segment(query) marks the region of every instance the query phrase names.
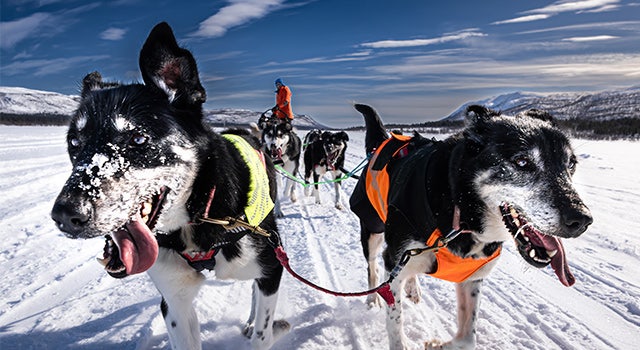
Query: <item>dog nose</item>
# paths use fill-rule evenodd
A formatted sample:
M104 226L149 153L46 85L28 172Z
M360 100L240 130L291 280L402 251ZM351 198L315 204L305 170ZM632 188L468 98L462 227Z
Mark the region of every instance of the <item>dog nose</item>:
M77 237L87 225L91 217L91 210L81 208L62 202L56 202L52 210L51 215L52 218L60 230L66 233L71 237Z
M569 237L577 237L583 233L593 221L593 219L589 211L586 207L581 208L576 208L569 210L563 211L562 216L562 221L566 232Z

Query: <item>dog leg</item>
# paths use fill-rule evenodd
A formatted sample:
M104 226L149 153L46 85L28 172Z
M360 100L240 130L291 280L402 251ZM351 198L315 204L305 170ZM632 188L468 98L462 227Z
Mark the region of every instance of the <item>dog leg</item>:
M287 179L287 183L285 191L285 196L287 196L290 198L291 202L296 202L297 200L297 198L295 192L295 184L294 180L290 179Z
M480 293L483 280L467 281L456 284L457 306L457 311L458 331L454 339L449 342L441 344L436 341L429 342L425 344L425 349L441 349L458 350L475 349L476 345L476 324Z
M279 338L290 330L290 324L284 320L274 320L274 314L277 303L278 292L267 296L259 287L257 282L253 283L253 293L252 308L248 322L243 331L244 335L251 338L251 344L254 349L269 349Z
M421 293L419 285L417 279L418 281L418 276L414 276L411 278L407 279L407 284L406 282L405 289L406 297L414 303L417 304L421 301Z
M335 194L335 205L336 209L341 210L343 209L341 202L340 181L336 181L334 182ZM337 180L342 174L338 171L334 171L333 173L334 177L333 175L334 180Z
M284 216L284 214L281 208L280 202L280 198L276 196L276 197L274 205L274 212L275 216L279 218L283 218Z
M204 276L193 269L180 257L173 251L161 248L156 262L148 271L149 276L162 296L161 310L167 329L172 349L201 349L200 325L193 305L193 301L199 290L204 280Z
M319 192L318 187L319 186L318 184L320 177L320 176L318 173L314 172L313 174L314 184L313 194L315 198L315 203L317 204L321 204L321 201Z
M370 289L374 288L379 284L377 257L381 249L384 239L383 233L371 233L365 228L363 223L361 223L361 241L365 258L367 261L368 285ZM366 301L369 308L378 307L382 307L382 301L378 294L374 293L367 296L367 300Z
M405 279L399 278L402 276L399 276L393 280L390 285L391 290L396 301L395 301L394 305L387 307L386 327L389 340L389 350L402 350L409 349L407 340L403 328L404 319L402 311L402 301L401 297L405 282Z

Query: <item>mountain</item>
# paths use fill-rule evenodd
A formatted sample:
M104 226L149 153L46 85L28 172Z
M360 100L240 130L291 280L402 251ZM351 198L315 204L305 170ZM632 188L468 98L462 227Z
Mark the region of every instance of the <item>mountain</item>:
M35 90L18 87L0 87L0 124L51 124L62 125L66 123L77 107L81 97L67 95L51 92ZM212 126L221 127L246 127L252 122L256 122L260 116L261 112L242 109L218 109L204 111L205 118ZM306 115L297 115L292 124L299 129L310 129L314 128L327 129L329 128L317 122L311 117Z
M443 120L448 121L456 121L463 120L466 107L473 104L483 105L510 115L533 108L546 110L556 118L561 120L577 118L585 120L601 121L628 118L640 118L640 86L625 89L606 91L594 93L557 93L547 94L516 92L465 103Z

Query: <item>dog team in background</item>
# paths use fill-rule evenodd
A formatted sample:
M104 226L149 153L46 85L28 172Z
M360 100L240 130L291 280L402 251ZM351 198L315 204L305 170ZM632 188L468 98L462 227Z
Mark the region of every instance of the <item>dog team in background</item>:
M71 120L67 135L67 148L73 168L50 213L58 228L70 238L105 238L105 247L99 260L109 275L119 279L146 271L160 294L160 307L172 349L201 349L200 325L193 302L205 280L204 269L214 271L217 279L254 280L250 316L242 330L254 349L268 349L292 327L287 321L274 319L284 265L276 217L282 216L277 182L287 181L282 196L296 202L296 183L302 183L320 205L318 186L322 177L330 172L335 191L335 208L342 209L340 182L343 178L348 137L345 131L310 130L301 141L292 126L291 92L281 79L276 79L276 102L270 117L263 113L251 132L237 128L216 133L204 122L202 106L207 99L193 54L179 46L169 24L161 22L152 29L138 56L144 84L105 83L97 71L84 78L79 106ZM478 105L467 108L465 130L442 141L388 133L376 111L370 106L355 104L366 124L365 147L367 162L349 199L350 208L358 218L370 289L381 283L376 260L381 252L384 261L387 310L386 326L391 350L411 347L403 328L402 295L417 303L422 295L416 278L420 273L456 283L458 332L450 342L425 342L425 349L474 349L476 345L476 323L482 282L496 264L505 241L513 241L524 261L539 269L550 265L562 284L569 287L575 282L561 240L580 236L592 222L591 214L571 184L578 163L568 140L548 113L533 109L510 117ZM375 293L366 299L370 307L383 304ZM298 180L301 156L304 164L304 179Z

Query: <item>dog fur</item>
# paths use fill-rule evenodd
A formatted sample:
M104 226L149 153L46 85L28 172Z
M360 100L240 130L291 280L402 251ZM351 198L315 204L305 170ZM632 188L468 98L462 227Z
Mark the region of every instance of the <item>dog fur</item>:
M295 178L298 176L301 151L301 141L295 132L290 122L277 122L265 123L262 132L262 139L264 150L268 154L270 154L274 163L281 165L283 170ZM286 176L286 184L283 196L288 197L293 202L297 202L297 197L295 192L296 182L288 176ZM276 202L276 214L279 218L284 216L280 207L279 198Z
M387 278L407 249L425 248L425 243L435 227L443 233L451 232L456 224L455 214L458 207L460 227L465 230L446 246L454 255L476 259L487 257L497 251L505 241L517 236L528 237L518 247L525 260L536 267L551 265L562 283L570 286L574 280L568 269L560 238L577 237L593 222L590 213L570 183L577 163L568 139L553 123L551 116L544 112L533 110L510 117L480 106L469 106L466 117L467 125L463 132L441 141L427 140L416 134L408 145L409 155L391 159L387 166L389 177L388 208L386 222L382 221L368 198L366 185L367 167L363 172L350 199L351 210L360 217L362 246L368 265L369 287L379 284L376 257L386 241L383 257ZM433 251L427 251L411 258L390 285L397 303L387 308L387 327L390 349L407 349L411 345L404 333L401 296L404 289L411 301L418 302L420 295L416 275L435 272L439 268ZM496 264L495 258L464 280L456 284L458 331L453 340L443 343L436 341L424 344L427 349L475 349L477 308L482 281ZM378 114L369 105L354 105L365 117L366 131L366 153L372 152L388 137ZM536 244L533 239L554 243L555 252ZM515 233L506 227L516 219L523 224ZM513 218L504 218L503 203L509 203ZM380 303L376 297L368 300L372 305Z
M343 175L345 156L349 137L347 133L343 131L338 132L322 131L315 129L305 135L304 142L304 149L303 153L305 169L305 181L308 185L311 177L313 174L313 191L310 193L308 186L305 194L314 196L316 204L321 204L321 201L318 189L318 183L320 179L324 174L329 173L333 174L333 179L337 179ZM340 181L334 182L335 196L335 208L342 209L340 189Z
M200 82L195 60L190 52L178 46L171 28L164 21L153 28L140 52L139 62L144 84L101 84L98 74L86 78L81 101L68 130L68 150L73 169L52 210L52 217L58 226L68 237L85 239L108 235L103 261L109 274L118 278L147 271L162 297L161 309L173 349L201 349L200 326L192 303L205 279L200 269L214 269L217 279L254 280L250 315L243 331L255 349L267 349L291 327L287 322L274 317L282 271L273 249L265 239L244 231L227 231L221 226L198 221L208 212L210 218L239 217L244 214L250 182L249 168L237 148L221 134L215 133L203 123L202 105L207 97ZM217 255L203 267L193 268L182 254L199 254L208 252L217 246ZM268 196L275 200L276 192L275 173L272 162L267 158L265 165L269 183ZM275 218L272 210L259 226L277 233ZM240 135L255 148L259 149L259 142L245 131L235 130L227 133ZM273 240L278 244L278 236L272 236Z

